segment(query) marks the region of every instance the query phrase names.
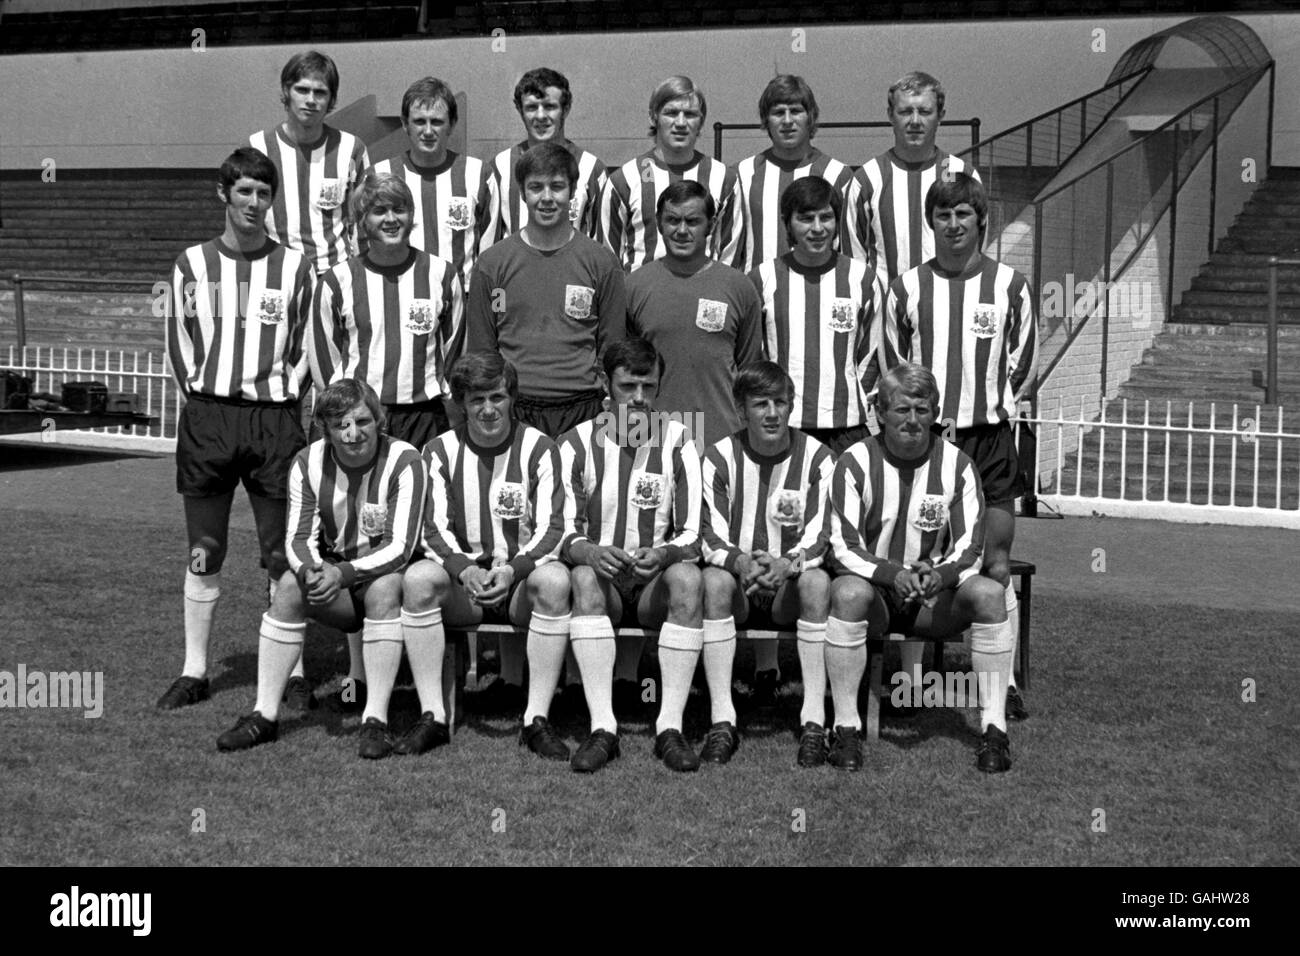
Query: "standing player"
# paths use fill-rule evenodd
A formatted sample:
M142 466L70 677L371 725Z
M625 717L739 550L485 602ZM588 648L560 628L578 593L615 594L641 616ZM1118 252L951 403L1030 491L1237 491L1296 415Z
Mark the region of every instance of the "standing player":
M982 738L976 762L981 772L1005 772L1011 765L1004 710L1007 683L1012 663L1013 640L999 585L977 573L984 530L983 498L975 468L967 454L932 433L939 409L939 391L933 375L921 366L906 364L889 369L880 382L882 435L854 445L837 460L830 493L833 555L844 572L833 581L825 658L835 709L835 738L828 760L841 770L859 770L862 760L857 694L867 664L867 635L904 631L939 638L971 628L971 662L979 682Z
M430 482L422 545L426 559L411 566L405 576L404 590L407 606L436 629L441 648L443 621L452 626L474 626L485 620L508 622L527 631L527 653L531 677L520 742L547 759L569 760L570 751L549 722L549 709L569 640L569 576L563 564L555 560L564 532L564 489L559 477L560 461L556 444L534 428L514 420L511 407L518 390L515 370L496 352L470 352L454 365L451 376L454 401L463 408L466 423L432 440L423 451ZM442 714L441 692L438 688L436 714Z
M885 289L895 277L931 258L934 253L933 231L921 212L925 197L934 181L961 172L978 173L964 161L941 150L935 144L938 128L944 115L945 93L938 80L924 72L911 72L900 78L888 91L888 115L894 131L894 147L863 165L854 175L847 188L842 247L846 253L871 263Z
M737 368L762 358L759 298L743 273L709 257L707 248L716 210L714 200L702 184L683 179L668 186L658 198L657 219L667 257L650 262L633 272L627 279L628 333L646 338L665 359L666 367L655 404L658 410L682 415L691 424L692 436L703 448L742 427L732 396L732 382Z
M741 266L743 249L744 211L739 181L735 170L695 150L707 110L704 94L687 76L672 76L661 82L649 98L650 134L655 139L651 150L611 171L600 197L598 238L611 249L628 272L667 254L659 238L655 215L659 196L671 183L686 179L702 183L713 197L717 210L709 244L709 256L735 267Z
M452 90L439 78L426 77L410 85L402 99L402 122L411 146L400 158L380 160L369 172L398 175L418 199L414 204L411 246L452 262L464 288L468 289L471 273L480 252L492 244L497 227L494 218L497 206L496 181L490 165L477 158L461 155L448 147L458 121L458 106Z
M821 177L808 176L795 181L782 193L780 218L788 237L789 251L760 265L749 276L762 297L765 353L790 374L796 384L790 425L814 436L837 454L867 435L867 395L874 390L878 359L870 341L883 298L874 274L864 262L836 253L834 244L842 214L842 199L834 187Z
M525 228L487 250L479 259L468 300L466 324L468 350L498 350L517 371L520 395L514 405L515 417L553 439L602 411L597 366L604 351L625 336L627 307L624 275L612 253L575 229L567 213L580 170L570 151L555 143L541 143L525 151L514 172L530 212ZM491 686L503 697L499 706L510 708L522 693L524 654L514 639L502 640L500 680Z
M780 213L781 198L791 183L808 176L820 177L830 182L835 191L842 195L853 173L846 165L824 154L813 145L819 111L813 92L802 76L783 74L773 78L763 91L758 106L760 124L771 140L769 148L742 161L737 168L745 206L745 234L743 268L748 271L789 251L788 230Z
M660 629L659 646L662 692L654 754L674 771L698 770L699 759L680 734L684 710L703 643L702 577L698 566L701 493L700 459L694 443L681 423L654 417L653 402L664 366L662 358L645 339L628 338L607 350L602 361L610 405L607 416L580 424L560 439L562 471L566 487L566 527L562 556L570 566L573 603L570 635L591 717L591 734L571 759L574 771L595 772L620 753L612 700L612 683L616 654L614 623Z
M917 362L934 372L942 401L938 428L955 429L953 441L974 461L980 475L988 514L982 573L1005 588L1005 606L1018 641L1018 602L1010 578L1010 552L1014 537L1014 502L1026 490L1009 419L1033 386L1036 355L1036 328L1029 282L1017 271L980 253L987 220L987 202L982 184L968 175L956 174L951 181L941 180L930 189L925 202L925 216L935 233L935 258L905 273L891 285L884 313L882 364L888 369L902 362ZM1029 716L1011 675L1006 712L1017 721ZM903 660L903 669L910 676L919 665L919 657Z
M352 134L329 127L323 120L337 103L339 73L332 59L314 50L292 56L281 72L281 99L287 117L277 126L252 134L250 144L267 155L276 166L282 186L266 216L266 230L276 241L302 252L320 273L345 260L349 254L346 217L348 195L369 163L364 143Z
M570 199L568 217L571 224L585 235L593 234L600 191L606 178L606 167L595 155L582 149L566 137L565 124L572 105L572 96L567 77L550 68L536 68L523 75L514 89L514 105L524 125L526 140L498 153L493 162L495 178L499 186L498 238L511 235L529 222L528 206L514 173L520 159L527 150L543 142L555 143L567 149L578 164L578 178Z
M263 153L240 147L220 167L217 194L225 206L225 230L219 238L187 249L174 265L165 318L167 353L181 393L187 398L177 427L177 489L183 497L189 545L184 592L185 659L181 675L157 702L158 709L174 709L209 699L207 667L210 632L220 589L220 574L227 551L229 515L236 486L242 482L252 505L263 562L273 587L288 567L284 550L286 477L291 462L306 442L298 417L298 402L307 364L303 340L311 294L312 268L300 253L271 241L263 223L279 186L275 167ZM299 663L293 704L304 708L312 700Z
M444 400L450 393L446 371L463 344L463 301L459 278L452 263L412 247L414 200L408 186L393 174L369 174L352 198L352 215L366 239L366 253L334 266L318 283L314 300L310 355L313 374L318 390L344 378L360 378L376 391L384 407L388 434L419 449L450 426ZM349 633L349 673L336 701L345 712L363 709L366 699L361 634Z
M826 744L824 702L826 679L824 656L829 598L829 577L821 567L828 545L828 513L825 502L835 461L828 447L788 426L795 387L781 366L765 361L742 367L734 384L735 400L745 421L744 429L708 448L703 464L704 504L702 519L705 605L703 658L710 692L713 722L699 759L725 764L739 744L730 692L737 624L759 629L797 628L797 649L805 684L797 762L802 766L818 766L825 762Z
M418 453L412 446L383 434L383 411L373 390L363 382L345 378L323 391L313 413L325 436L297 454L290 473L287 546L290 568L281 578L270 609L263 616L259 641L257 698L254 710L217 739L218 750L241 750L278 739L278 703L293 663L300 658L308 618L348 631L362 625L370 692L360 733L359 756L370 759L386 757L394 750L387 726L389 699L404 644L408 650L417 686L430 678L418 668L431 657L416 647L431 635L404 628L401 578L418 540L426 478ZM441 680L441 666L433 679Z

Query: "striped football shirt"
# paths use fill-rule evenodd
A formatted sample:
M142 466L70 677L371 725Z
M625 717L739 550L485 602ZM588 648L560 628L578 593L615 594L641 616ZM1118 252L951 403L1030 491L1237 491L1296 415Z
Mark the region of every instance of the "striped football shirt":
M517 422L504 448L484 449L473 444L464 425L440 435L425 446L423 457L430 476L422 549L441 563L454 582L471 564L487 569L498 563L509 563L515 572L514 581L522 581L536 566L556 559L564 531L564 488L560 476L560 457L556 444L537 429Z
M314 272L301 253L268 240L260 251L250 254L228 248L218 238L189 248L175 262L165 312L165 337L168 357L181 392L261 402L289 402L298 400L308 361L304 341L309 317Z
M738 269L741 265L744 228L744 205L737 174L734 169L697 151L693 160L685 165L668 165L650 151L610 171L599 201L597 239L613 251L626 271L632 271L667 254L658 231L656 209L659 196L672 183L683 180L698 181L706 186L718 207L709 245L709 255Z
M750 276L762 299L764 344L767 355L789 373L795 384L795 397L789 422L793 428L842 428L861 425L866 421L866 397L875 387L878 369L877 340L882 296L874 274L864 262L841 255L834 256L821 268L810 268L797 263L792 252L760 265Z
M967 173L979 180L978 171L960 158L938 150L932 159L923 163L907 163L898 158L892 149L866 163L852 177L845 193L845 211L840 248L853 257L871 262L883 287L904 272L935 256L933 230L924 217L925 197L943 169Z
M780 216L780 199L785 190L793 181L810 175L824 178L840 195L844 194L852 175L850 168L813 147L803 161L777 159L770 149L745 159L737 167L745 211L745 225L742 268L749 271L768 261L783 255L790 250L789 240Z
M571 547L578 540L588 540L600 546L615 546L629 552L638 548L667 547L669 555L668 563L697 561L700 553L701 468L698 450L687 429L680 422L662 417L658 419L657 432L637 448L619 445L611 412L579 424L559 439L565 495L566 535L561 556L571 563Z
M395 175L403 179L416 201L410 242L413 247L452 262L466 291L469 287L470 276L479 254L493 243L497 228L495 218L497 207L496 182L490 166L481 160L448 151L444 162L436 167L419 167L410 160L409 152L396 159L387 159L375 164L368 172Z
M389 267L375 265L362 255L337 265L319 279L312 308L311 367L316 386L321 389L343 378L361 378L369 383L384 404L412 404L451 395L446 372L464 345L464 302L458 277L451 262L412 248L405 264Z
M419 542L427 475L417 449L405 442L380 434L376 459L361 473L340 466L324 438L316 441L298 453L290 469L288 510L286 520L286 550L291 570L298 575L304 567L319 567L325 559L339 562L346 588L404 569Z
M934 373L940 392L940 421L952 421L959 428L998 423L1012 417L1018 400L1032 388L1036 351L1035 320L1029 284L1021 272L982 255L978 264L962 276L947 278L936 271L937 261L930 261L894 280L887 295L881 341L881 365L886 370L902 362L920 363Z
M522 229L529 221L528 209L515 174L517 164L528 148L528 142L524 141L498 153L493 162L493 172L498 192L497 239L504 238ZM607 175L607 168L595 155L566 140L562 144L578 162L578 178L570 203L569 217L572 225L584 234L590 236L594 233L599 196Z
M704 495L702 519L703 555L706 562L734 572L737 559L756 550L795 561L802 551L804 569L821 566L829 541L829 512L826 503L835 461L829 448L804 433L791 429L791 446L779 456L762 456L750 447L745 431L723 439L706 450L702 468Z
M312 146L302 146L289 140L280 125L252 134L250 144L268 156L277 169L281 183L265 219L268 234L282 244L302 252L320 273L346 259L350 253L347 235L347 199L369 162L364 143L352 134L326 126L321 140Z
M984 539L984 502L978 474L970 458L955 446L935 437L928 453L917 461L903 461L892 455L879 439L868 438L847 448L837 461L830 488L831 544L836 561L845 569L883 587L891 587L899 572L924 559L940 575L945 588L955 586L980 572Z

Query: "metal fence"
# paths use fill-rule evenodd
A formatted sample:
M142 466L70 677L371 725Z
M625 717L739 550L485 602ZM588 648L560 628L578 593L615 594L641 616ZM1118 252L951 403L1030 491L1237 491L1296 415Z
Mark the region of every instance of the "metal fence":
M79 444L90 444L167 452L174 450L177 420L183 400L161 354L107 349L30 347L21 349L11 346L0 353L0 366L33 377L35 391L59 394L63 382L91 378L104 383L109 391L132 392L140 396L144 412L160 419L155 426L118 426L107 428L72 430L60 429L56 440Z

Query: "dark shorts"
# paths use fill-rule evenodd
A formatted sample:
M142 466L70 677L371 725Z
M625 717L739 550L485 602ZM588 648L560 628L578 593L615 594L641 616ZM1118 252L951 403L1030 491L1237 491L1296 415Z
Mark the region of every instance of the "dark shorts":
M986 505L1003 504L1022 496L1027 488L1021 468L1010 422L1003 422L996 425L985 425L956 430L954 443L972 459L980 475Z
M231 493L241 481L249 492L266 498L282 500L287 497L287 478L294 457L307 443L299 418L297 403L273 404L195 395L190 396L179 417L176 443L177 492L189 497L211 497Z
M514 412L517 420L538 429L552 439L556 439L576 425L594 418L602 411L603 394L596 391L589 391L562 398L531 398L520 394L514 404Z
M523 578L513 581L504 600L493 607L482 609L482 624L498 624L516 626L510 619L510 611L518 589L527 581L527 575Z
M387 418L387 433L392 437L410 444L421 451L427 443L450 427L443 400L438 398L421 403L384 405Z
M806 434L827 446L837 458L849 447L871 435L867 425L863 424L858 426L851 426L840 428L812 428L800 429Z

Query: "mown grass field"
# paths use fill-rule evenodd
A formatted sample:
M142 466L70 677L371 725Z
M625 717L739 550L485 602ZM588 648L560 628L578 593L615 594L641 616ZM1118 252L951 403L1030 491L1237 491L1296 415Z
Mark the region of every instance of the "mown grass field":
M0 609L0 669L104 671L105 701L101 719L66 710L0 709L0 864L399 864L930 865L934 864L1239 865L1300 863L1294 787L1300 762L1293 735L1300 722L1294 595L1236 608L1218 591L1141 586L1124 567L1125 539L1157 576L1203 560L1154 522L1130 522L1123 533L1083 518L1022 531L1041 566L1034 593L1032 719L1011 728L1014 770L992 778L974 771L976 710L934 710L907 724L887 724L860 774L800 770L793 764L798 700L788 696L775 716L751 727L733 764L679 777L652 759L652 713L624 725L623 757L592 778L537 759L519 747L511 720L470 715L449 747L421 757L366 763L356 757L357 720L321 710L282 721L280 742L241 754L218 754L214 738L254 701L257 623L264 601L253 533L237 520L214 637L213 701L178 712L158 715L152 705L179 669L184 538L178 501L166 495L172 462L69 462L32 471L12 460L0 469L0 535L4 548ZM1127 584L1107 592L1099 575L1052 573L1050 557L1059 551L1091 552L1087 537L1110 534L1110 573ZM307 672L333 688L347 665L343 643L320 639L308 645ZM709 716L703 698L693 698L687 729L697 740ZM572 717L559 724L575 744L586 725ZM415 717L410 694L399 697L398 723ZM1222 588L1225 575L1249 573L1230 563L1211 572ZM1257 702L1242 702L1242 679L1256 680ZM1255 547L1260 532L1242 531L1243 548ZM742 646L737 674L746 674L749 654ZM200 809L205 831L192 832Z

